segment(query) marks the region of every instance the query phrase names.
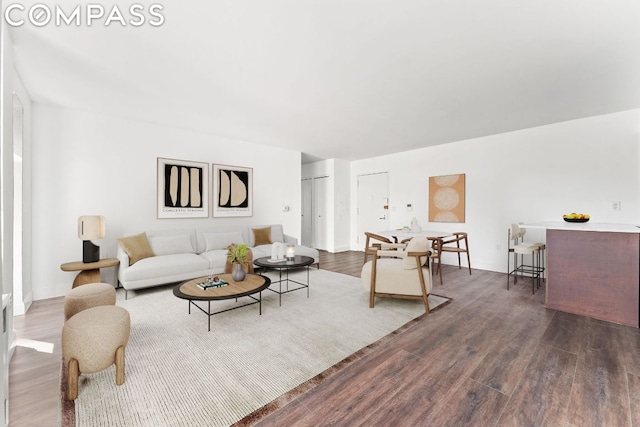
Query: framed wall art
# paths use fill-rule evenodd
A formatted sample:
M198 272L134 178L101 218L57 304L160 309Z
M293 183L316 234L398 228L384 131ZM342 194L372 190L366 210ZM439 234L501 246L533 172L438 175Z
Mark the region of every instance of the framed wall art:
M465 174L456 174L431 177L429 179L429 222L440 222L465 223Z
M205 218L209 216L209 164L190 161L162 158L157 158L157 218Z
M237 217L252 216L252 197L253 193L252 178L253 168L213 164L213 217Z

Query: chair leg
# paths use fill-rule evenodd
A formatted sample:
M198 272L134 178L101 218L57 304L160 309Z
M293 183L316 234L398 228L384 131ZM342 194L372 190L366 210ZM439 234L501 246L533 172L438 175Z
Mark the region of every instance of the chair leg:
M370 296L369 307L372 308L374 307L375 294L375 290L376 270L377 270L376 265L376 263L377 259L375 254L374 257L372 261L371 273L370 290Z
M67 393L67 400L75 400L78 395L78 386L79 368L79 364L77 359L71 358L68 363L68 370Z
M116 370L116 385L122 385L125 380L125 347L121 346L116 350L115 360Z
M471 274L471 272L470 257L468 244L465 240L465 246L467 257L469 272L470 276Z

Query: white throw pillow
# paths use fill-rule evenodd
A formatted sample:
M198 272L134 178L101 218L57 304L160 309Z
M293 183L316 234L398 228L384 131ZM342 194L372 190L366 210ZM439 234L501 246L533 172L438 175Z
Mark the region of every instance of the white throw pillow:
M226 249L229 245L234 244L241 244L245 243L240 231L236 231L232 232L210 233L204 233L203 235L205 242L205 251L210 251L215 250Z
M408 243L405 249L406 252L426 252L430 250L429 241L424 237L413 237ZM403 260L403 269L417 269L415 256L406 256ZM420 257L421 265L425 265L428 261L428 256Z
M151 248L156 256L165 255L185 253L195 253L191 240L190 235L175 235L173 236L162 236L148 237Z

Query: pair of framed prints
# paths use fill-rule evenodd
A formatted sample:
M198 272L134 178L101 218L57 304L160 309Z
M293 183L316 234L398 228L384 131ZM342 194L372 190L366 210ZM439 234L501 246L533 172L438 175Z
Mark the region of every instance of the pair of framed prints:
M252 201L253 189L252 182L253 168L215 164L211 165L211 180L209 176L210 168L208 163L197 162L163 158L157 158L157 212L158 218L204 218L209 217L209 209L212 204L212 217L241 217L252 216L253 205ZM212 191L208 190L210 182ZM211 195L213 204L209 201Z

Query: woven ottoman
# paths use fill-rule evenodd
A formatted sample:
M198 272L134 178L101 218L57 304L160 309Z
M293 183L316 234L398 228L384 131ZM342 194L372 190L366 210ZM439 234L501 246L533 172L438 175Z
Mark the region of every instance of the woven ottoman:
M64 308L65 320L69 319L74 315L88 308L104 305L115 305L116 299L116 291L112 284L105 283L90 283L74 288L67 293L64 300Z
M104 305L86 309L74 315L65 322L62 332L62 352L68 367L68 387L67 400L76 400L78 393L78 378L81 373L94 373L105 369L116 363L116 384L121 386L124 382L124 368L125 350L130 334L130 317L128 311L121 307L113 305Z

